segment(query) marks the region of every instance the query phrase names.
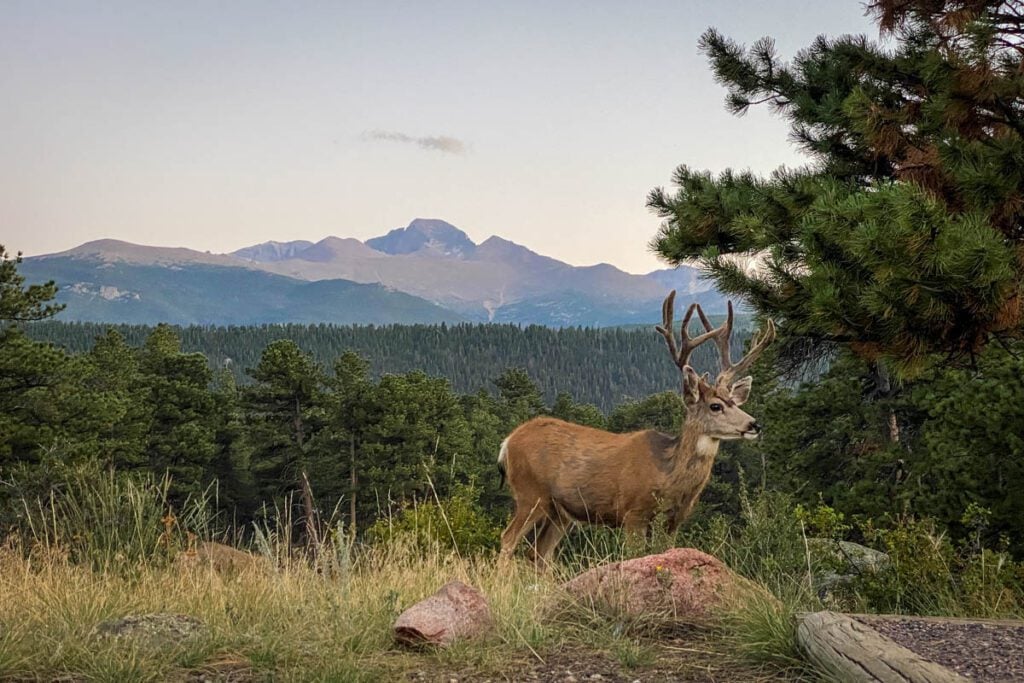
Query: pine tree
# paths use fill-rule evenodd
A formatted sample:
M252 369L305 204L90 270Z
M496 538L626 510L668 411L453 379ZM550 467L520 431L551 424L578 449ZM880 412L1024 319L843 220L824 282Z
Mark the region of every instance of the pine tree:
M170 474L172 498L179 504L187 497L199 494L211 480L212 463L217 452L216 437L218 416L215 399L210 389L212 374L204 355L196 353L181 353L179 338L168 325L159 325L146 340L140 352L139 370L140 384L146 389L149 412L145 450L148 468L159 476Z
M504 413L510 421L508 425L509 429L513 428L529 419L545 412L545 408L540 390L526 371L520 368L509 368L494 381Z
M334 375L326 382L331 391L326 402L328 418L321 450L342 454L339 465L332 477L336 483L338 498L348 500L348 523L353 531L360 522L366 521L372 511L367 501L359 495L360 487L366 483L362 474L367 470L366 451L371 425L379 412L376 388L369 378L369 362L357 353L347 350L334 363Z
M671 263L697 259L723 291L743 297L762 315L776 318L793 344L788 348L817 351L844 344L868 360L888 359L901 375L912 376L940 357L972 358L994 339L1022 336L1024 245L1024 45L1019 38L1024 23L1019 4L1005 0L878 0L868 4L893 47L874 45L862 37L819 38L788 64L778 58L772 40L765 38L746 49L711 29L700 40L718 80L728 88L727 107L737 115L762 102L790 121L792 138L813 159L809 167L762 176L726 171L717 177L682 166L674 174L675 191L652 190L647 205L665 220L652 246ZM761 263L753 272L745 267L751 258Z
M42 320L52 317L64 308L64 305L51 303L57 292L56 284L52 281L39 285L24 286L24 277L18 274L17 267L22 261L21 252L12 258L3 245L0 245L0 322L8 324Z
M67 358L65 353L49 344L34 342L25 336L19 325L25 322L50 318L64 307L49 302L56 296L56 286L52 281L41 285L24 286L24 278L16 271L22 255L12 258L0 244L0 467L5 461L38 460L40 446L49 446L57 434L56 425L59 418L55 412L55 393L65 377Z
M309 477L310 463L310 442L322 425L323 372L311 357L290 340L277 340L265 348L256 367L248 371L256 383L244 392L243 400L249 431L253 475L264 500L272 499L282 494L297 494L301 502L301 515L307 542L315 543L318 535L317 515Z

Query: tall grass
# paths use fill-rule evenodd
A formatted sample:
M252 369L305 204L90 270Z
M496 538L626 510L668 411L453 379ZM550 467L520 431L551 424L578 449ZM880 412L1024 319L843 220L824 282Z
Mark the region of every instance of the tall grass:
M170 478L121 473L86 464L70 472L63 484L43 500L22 500L26 531L33 545L67 554L73 562L90 564L93 568L110 570L135 566L170 557L180 539L182 529L210 530L209 493L186 501L177 516L169 504Z
M69 484L48 500L35 502L28 533L10 538L0 551L0 679L146 681L181 678L198 672L280 680L392 680L411 670L474 672L482 677L496 677L561 652L579 650L614 660L624 668L649 666L659 655L654 642L561 599L560 572L538 572L528 561L500 560L491 552L466 552L412 535L395 534L373 545L358 545L343 529L329 526L313 552L296 553L288 504L269 512L268 520L251 533L254 549L268 560L229 576L202 565L190 568L172 561L184 546L179 519L167 514L166 483L93 473ZM443 651L408 652L395 647L390 627L399 613L453 578L477 587L488 597L497 628L484 638ZM198 617L208 628L182 644L101 637L96 626L129 614L178 613ZM446 515L444 501L436 501L438 514ZM757 672L743 672L741 678L757 679Z
M835 561L810 542L789 497L769 491L742 492L739 519L711 516L683 528L675 539L658 532L641 544L617 531L596 527L578 529L565 542L555 570L538 573L528 561L498 559L491 550L497 530L484 521L467 491L412 509L378 527L374 544L360 544L343 528L325 521L314 548L299 550L287 501L246 534L265 561L229 577L204 566L187 570L172 560L188 544L185 529L201 529L208 538L223 530L209 513L208 495L169 515L166 480L133 478L102 471L82 471L44 501L24 502L28 523L23 534L11 536L0 549L0 679L163 680L202 671L213 677L234 675L285 680L377 680L394 678L410 670L472 671L490 677L563 651L582 650L614 659L624 668L650 666L663 652L648 623L617 620L561 598L560 580L598 564L678 546L692 546L716 556L763 589L745 593L743 603L730 604L707 651L738 653L791 677L810 677L795 643L795 615L825 607L849 611L926 611L952 615L1021 616L1021 566L996 549L955 547L925 521L903 518L860 531L893 558L885 571L859 577L831 593L819 595L816 578ZM399 612L453 578L480 588L488 597L498 627L481 640L440 652L412 653L394 647L390 627ZM106 639L95 634L98 623L132 614L179 612L200 618L209 628L195 639L180 645ZM731 677L754 679L758 671L747 668Z

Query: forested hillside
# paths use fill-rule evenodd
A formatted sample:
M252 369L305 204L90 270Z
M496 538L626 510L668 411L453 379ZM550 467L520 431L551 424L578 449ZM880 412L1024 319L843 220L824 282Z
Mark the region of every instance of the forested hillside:
M607 413L623 402L679 387L678 371L668 358L663 341L651 325L638 328L554 328L505 324L465 324L455 325L334 326L330 325L282 325L173 328L184 351L203 353L214 370L227 368L239 384L252 382L248 369L255 367L264 348L277 339L289 339L325 368L348 349L368 359L371 377L417 370L447 379L455 391L469 393L493 388L493 380L509 368L522 368L539 387L544 400L550 403L561 392L567 392L580 401L594 404ZM26 329L32 338L57 344L73 354L88 351L108 329L116 329L129 345L140 346L152 331L153 327L48 321L33 324ZM716 357L712 348L700 348L694 356L694 365L702 372L712 370ZM749 318L737 318L737 343L744 344L750 335Z
M19 326L7 326L0 341L0 437L0 512L6 525L17 524L22 496L43 496L82 468L113 468L120 472L172 477L172 498L178 505L216 486L215 511L239 524L259 517L267 508L291 499L295 516L334 516L361 529L418 501L466 491L476 510L498 524L510 508L494 463L501 440L524 420L543 413L616 431L653 427L670 432L680 428L679 376L658 334L644 329L560 329L490 325L365 327L281 326L227 328L113 327L40 321L26 326L32 335L58 344L32 341ZM866 401L863 393L878 382L876 367L841 349L824 375L802 385L783 374L776 354L766 356L755 373L755 388L748 409L765 427L761 442L725 444L700 509L739 515L742 474L810 505L823 501L866 530L877 521L909 512L929 515L956 537L983 537L1024 555L1024 510L1012 492L1024 485L1024 450L1009 426L1024 423L1024 363L1019 352L993 347L980 356L976 370L939 367ZM42 286L34 313L7 317L23 321L53 316ZM711 348L702 347L697 367L710 369Z

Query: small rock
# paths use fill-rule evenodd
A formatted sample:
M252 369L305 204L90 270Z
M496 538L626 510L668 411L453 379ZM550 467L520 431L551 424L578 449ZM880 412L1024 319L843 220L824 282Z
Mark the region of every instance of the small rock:
M494 623L487 600L481 592L459 581L450 581L433 595L415 604L400 615L393 626L394 637L401 643L413 645L424 644L446 646L457 640L481 635L491 629Z
M207 633L207 629L204 623L196 617L187 615L162 613L131 615L119 619L103 622L96 626L94 633L100 637L133 638L159 645L177 645Z

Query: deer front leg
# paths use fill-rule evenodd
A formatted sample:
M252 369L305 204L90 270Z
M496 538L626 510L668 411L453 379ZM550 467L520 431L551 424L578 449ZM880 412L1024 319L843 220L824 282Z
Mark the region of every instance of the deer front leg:
M695 506L698 500L698 495L694 495L683 499L670 517L667 529L670 535L674 535L679 526L690 517Z
M650 516L641 512L636 513L627 513L623 520L622 526L626 535L625 546L627 553L631 555L642 551L646 546L646 539L650 526Z

